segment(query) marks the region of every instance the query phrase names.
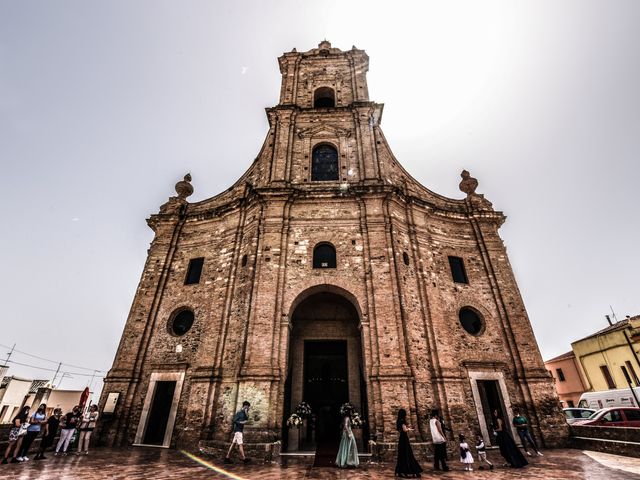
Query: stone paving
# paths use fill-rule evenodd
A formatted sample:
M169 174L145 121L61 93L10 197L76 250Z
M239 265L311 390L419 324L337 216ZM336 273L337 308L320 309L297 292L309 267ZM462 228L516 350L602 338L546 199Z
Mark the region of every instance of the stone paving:
M40 479L44 480L89 479L109 479L124 480L151 479L155 480L176 479L194 480L205 479L229 479L233 480L252 479L268 480L283 479L366 479L371 480L390 479L394 477L392 464L374 465L363 464L358 470L342 470L331 468L312 468L312 460L291 462L287 465L272 464L268 465L258 463L226 465L212 457L196 456L173 450L133 448L127 449L95 449L87 456L49 457L41 462L32 460L23 464L0 465L0 479ZM640 459L609 456L606 466L593 457L578 450L547 450L544 457L532 458L529 467L517 470L499 466L493 470L465 472L459 463L451 461L452 471L438 474L432 473L430 465L424 464L423 478L440 478L450 480L481 478L496 480L531 478L543 478L547 480L599 479L614 480L640 479L640 475L618 469L631 464L637 469ZM497 466L500 462L497 452L490 452L489 457ZM620 467L616 462L616 457L620 462Z

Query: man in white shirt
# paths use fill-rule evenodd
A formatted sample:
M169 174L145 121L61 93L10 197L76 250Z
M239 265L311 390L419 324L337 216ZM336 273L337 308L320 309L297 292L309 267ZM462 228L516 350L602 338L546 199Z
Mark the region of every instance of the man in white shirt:
M449 469L446 463L446 440L439 417L439 411L434 409L431 412L429 424L434 448L434 469L439 470L448 471Z

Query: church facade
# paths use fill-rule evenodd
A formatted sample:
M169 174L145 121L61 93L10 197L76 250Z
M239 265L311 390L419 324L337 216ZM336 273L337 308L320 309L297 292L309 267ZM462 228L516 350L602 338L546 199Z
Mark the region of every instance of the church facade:
M188 175L176 185L176 193L147 222L155 233L113 365L107 376L100 404L103 414L99 432L104 443L191 447L204 442L229 441L232 416L245 399L251 403L250 422L245 429L246 442L281 442L287 451L310 450L334 436L333 426L342 404L349 402L365 421L357 433L361 448L370 438L385 444L396 440L395 419L398 409L406 408L418 441L429 442L428 412L438 407L454 432L482 432L490 440L491 410L498 409L509 419L515 406L527 415L536 436L549 446L562 444L567 431L550 374L546 372L499 230L506 217L476 191L478 182L464 170L460 186L465 198L453 200L429 191L406 172L390 150L380 127L383 105L370 100L367 86L368 56L360 49L341 51L326 41L308 52L289 51L279 58L282 81L279 105L267 109L269 131L261 150L247 172L231 188L209 199L191 204L187 199L193 191ZM287 428L287 420L303 401L312 409L301 428Z

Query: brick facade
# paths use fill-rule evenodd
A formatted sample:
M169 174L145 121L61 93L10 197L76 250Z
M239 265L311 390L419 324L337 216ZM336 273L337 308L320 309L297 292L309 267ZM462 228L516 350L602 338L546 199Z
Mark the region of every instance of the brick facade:
M473 432L484 427L481 381L495 382L505 407L519 405L528 415L535 432L548 445L560 444L568 434L551 379L544 365L498 229L506 217L475 191L477 182L465 172L460 186L467 198L458 201L435 194L414 180L395 159L380 128L383 105L369 100L366 78L369 57L360 49L342 51L325 42L305 53L290 51L279 58L282 85L279 105L267 109L270 128L262 149L246 173L229 190L207 200L190 204L186 199L193 190L186 179L175 187L178 192L147 221L155 235L112 368L106 378L101 407L110 392L120 395L113 415L104 415L100 435L108 445L142 443L154 391L149 389L151 374L173 374L178 379L171 412L176 424L168 436L170 446L193 446L202 441L228 441L231 417L245 398L252 402L252 423L245 432L256 443L282 438L284 420L302 396L303 340L341 339L348 343L349 400L367 415L368 432L380 442L394 442L396 409L406 407L418 440L429 441L427 411L438 405L455 431ZM337 180L312 181L314 147L331 144L337 151ZM311 268L314 246L327 241L336 248L336 268ZM187 307L196 316L192 328L182 336L172 334L170 324L176 312ZM469 307L483 318L480 333L472 336L463 329L458 317L461 307ZM190 258L205 257L200 283L184 285ZM453 282L448 256L461 257L469 284ZM314 108L314 94L322 87L332 89L335 106Z

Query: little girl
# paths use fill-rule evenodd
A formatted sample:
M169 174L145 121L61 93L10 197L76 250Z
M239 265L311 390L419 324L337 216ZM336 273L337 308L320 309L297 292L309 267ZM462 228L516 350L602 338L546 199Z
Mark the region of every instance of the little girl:
M487 463L489 467L489 469L493 469L493 464L487 460L486 447L482 436L479 432L476 438L476 448L478 456L479 462L480 464ZM478 468L482 470L484 468L481 464Z
M465 440L464 435L460 434L459 437L460 456L460 460L465 466L465 471L472 471L473 469L470 465L474 463L473 457L470 451L469 446Z

